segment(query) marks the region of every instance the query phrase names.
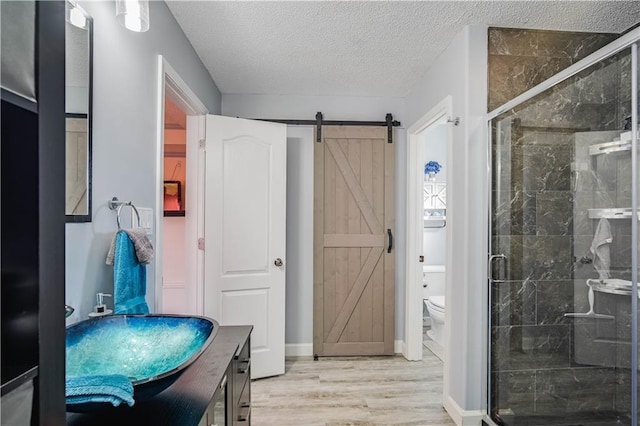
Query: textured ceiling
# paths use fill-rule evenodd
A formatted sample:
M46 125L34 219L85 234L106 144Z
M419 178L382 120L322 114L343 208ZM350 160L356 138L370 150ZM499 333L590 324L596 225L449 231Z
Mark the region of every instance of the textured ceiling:
M287 1L269 2L211 2L167 1L169 7L218 86L222 93L310 95L385 96L405 96L410 88L464 26L471 24L485 24L490 26L620 33L640 21L640 1L510 1L336 2Z

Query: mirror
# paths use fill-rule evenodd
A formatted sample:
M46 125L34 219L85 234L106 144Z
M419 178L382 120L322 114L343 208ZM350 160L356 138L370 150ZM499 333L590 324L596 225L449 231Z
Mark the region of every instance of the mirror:
M65 210L67 222L91 222L91 161L92 145L92 40L93 20L74 2L66 1L67 15L65 38L65 62L66 70L65 80L66 146L66 197Z

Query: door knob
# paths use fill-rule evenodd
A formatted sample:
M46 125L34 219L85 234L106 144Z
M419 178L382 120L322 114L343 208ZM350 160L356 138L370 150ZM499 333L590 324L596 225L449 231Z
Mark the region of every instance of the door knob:
M281 258L276 258L274 262L274 264L276 267L280 267L283 266L283 262Z

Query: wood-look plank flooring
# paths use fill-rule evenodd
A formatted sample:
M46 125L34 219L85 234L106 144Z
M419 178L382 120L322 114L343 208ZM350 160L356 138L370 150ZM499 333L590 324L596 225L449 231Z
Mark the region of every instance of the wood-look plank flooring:
M322 358L317 362L309 358L287 359L284 376L252 381L252 404L251 421L253 426L278 426L294 425L299 426L394 425L419 425L450 426L455 424L442 407L442 362L429 351L424 349L423 361L411 362L400 356L382 357L356 357Z

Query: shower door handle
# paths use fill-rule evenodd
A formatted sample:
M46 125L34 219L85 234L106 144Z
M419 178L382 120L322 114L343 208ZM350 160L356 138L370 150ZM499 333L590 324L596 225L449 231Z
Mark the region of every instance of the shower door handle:
M494 254L496 255L491 255L488 260L487 267L487 278L494 283L502 283L506 280L496 279L493 276L493 272L492 268L496 260L502 260L506 262L507 258L507 256L503 254Z

